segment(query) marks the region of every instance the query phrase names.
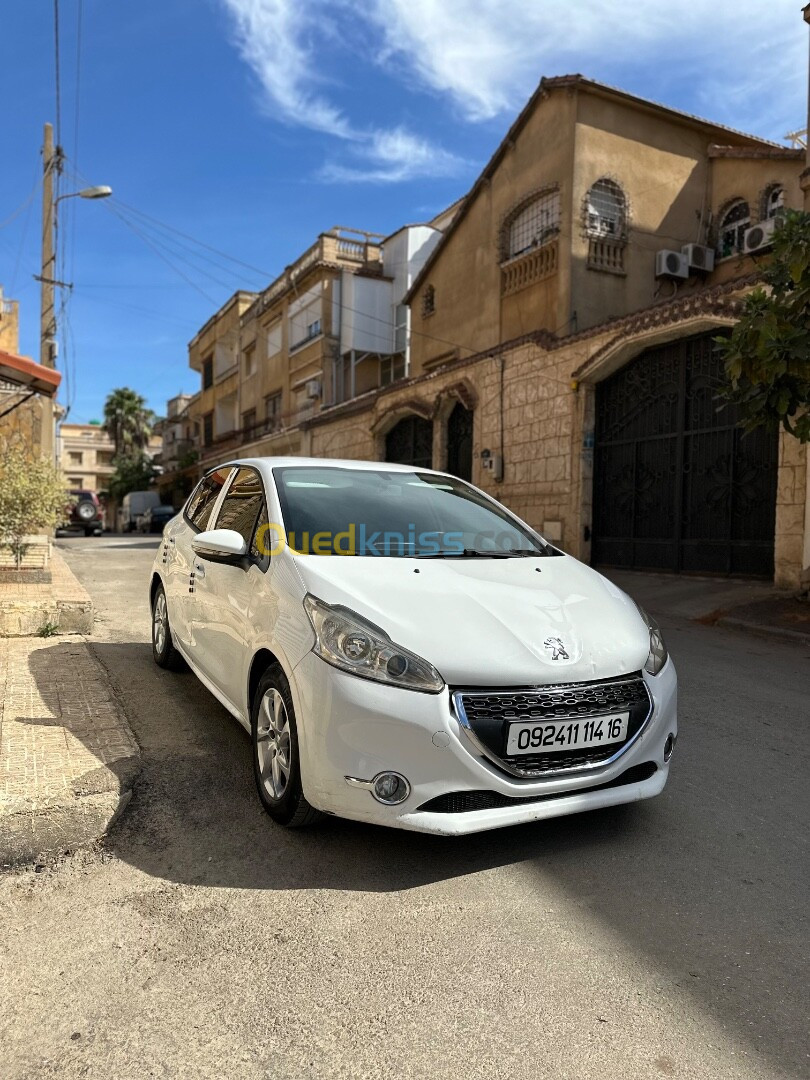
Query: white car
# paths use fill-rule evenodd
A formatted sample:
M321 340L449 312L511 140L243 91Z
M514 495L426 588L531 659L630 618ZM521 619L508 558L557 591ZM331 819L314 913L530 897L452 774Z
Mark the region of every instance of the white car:
M288 826L305 825L324 813L430 833L462 834L654 797L665 785L677 734L675 671L657 626L627 595L595 571L558 550L487 494L445 473L396 464L300 458L258 458L231 462L207 473L165 532L153 566L150 587L154 658L163 668L187 665L250 733L259 799L275 821Z

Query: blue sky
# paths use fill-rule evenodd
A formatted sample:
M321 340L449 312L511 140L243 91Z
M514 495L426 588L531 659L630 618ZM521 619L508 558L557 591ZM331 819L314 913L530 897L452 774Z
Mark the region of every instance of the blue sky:
M384 233L431 216L468 189L541 76L578 72L667 104L776 140L806 120L807 37L795 0L695 0L679 6L654 0L334 0L143 0L135 4L96 0L60 0L61 140L68 159L63 194L90 183L112 185L115 198L95 203L75 198L62 203L63 275L74 284L62 325L59 359L72 421L98 418L108 390L130 384L160 413L172 394L198 386L187 364L186 342L236 288L261 289L312 242L318 233L338 223ZM21 305L21 352L38 356L39 188L42 124L56 121L53 6L50 0L4 0L0 36L3 111L0 180L0 283ZM153 223L158 220L251 266L242 268Z

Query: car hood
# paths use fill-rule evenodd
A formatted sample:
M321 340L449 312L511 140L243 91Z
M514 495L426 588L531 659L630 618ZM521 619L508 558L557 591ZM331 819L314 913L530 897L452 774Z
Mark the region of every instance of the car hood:
M597 680L642 669L649 653L649 632L632 600L604 577L569 556L503 559L424 559L323 556L295 556L295 563L305 588L326 603L345 605L386 631L392 639L434 664L449 685L528 685Z

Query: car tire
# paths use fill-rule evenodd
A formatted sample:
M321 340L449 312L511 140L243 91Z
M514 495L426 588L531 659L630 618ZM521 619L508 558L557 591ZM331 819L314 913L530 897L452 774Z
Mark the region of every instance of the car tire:
M75 511L75 515L83 525L93 520L97 515L96 505L90 499L82 499L76 504Z
M152 643L153 659L157 665L167 670L180 671L186 667L185 662L174 646L172 637L165 592L163 585L158 583L152 598Z
M322 814L308 803L303 793L301 778L298 734L294 710L288 682L280 666L273 663L265 672L260 680L253 698L251 714L252 751L255 782L262 805L274 821L290 829L309 826L321 818Z

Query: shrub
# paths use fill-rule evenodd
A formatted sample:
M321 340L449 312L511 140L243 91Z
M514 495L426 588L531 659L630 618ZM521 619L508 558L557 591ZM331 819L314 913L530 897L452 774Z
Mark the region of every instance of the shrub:
M0 458L0 544L11 549L19 567L26 549L23 537L33 532L51 529L60 521L71 501L64 479L54 464L42 457L32 458L20 448L6 448Z

